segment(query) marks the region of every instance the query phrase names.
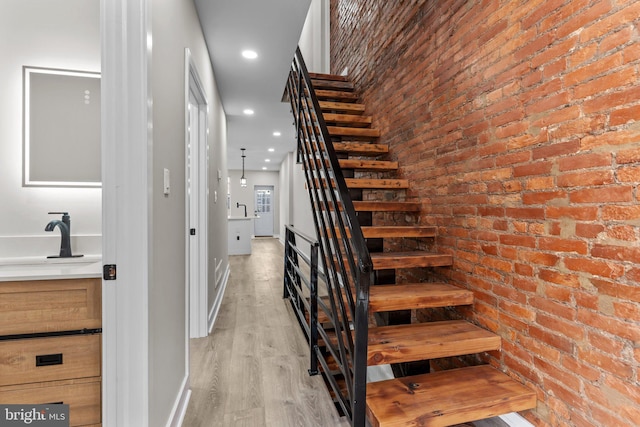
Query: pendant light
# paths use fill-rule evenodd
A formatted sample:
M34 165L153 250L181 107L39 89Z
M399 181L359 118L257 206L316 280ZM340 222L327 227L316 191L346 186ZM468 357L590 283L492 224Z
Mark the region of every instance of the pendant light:
M245 171L245 157L246 157L244 153L245 152L245 148L241 148L242 153L241 158L242 156L242 175L240 181L241 188L242 187L246 187L247 185L247 181L244 175Z

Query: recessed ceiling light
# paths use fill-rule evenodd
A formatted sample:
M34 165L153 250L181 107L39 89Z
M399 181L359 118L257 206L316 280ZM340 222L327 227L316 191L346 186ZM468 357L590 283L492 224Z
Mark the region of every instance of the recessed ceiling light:
M271 160L267 158L266 160L265 158L265 162L270 162Z
M274 152L276 150L273 148L268 148L269 153L270 152Z
M277 131L274 131L273 133L273 137L274 136L276 137L281 136L281 132Z
M254 110L250 109L244 109L243 112L245 115L252 115L254 114Z
M255 51L251 50L243 50L242 52L242 56L247 59L255 59L259 56L258 55Z
M267 167L265 166L261 168L263 169L261 170L267 170Z

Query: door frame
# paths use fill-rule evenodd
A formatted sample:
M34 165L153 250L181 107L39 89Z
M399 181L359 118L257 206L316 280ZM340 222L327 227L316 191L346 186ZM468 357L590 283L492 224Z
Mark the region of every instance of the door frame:
M106 427L125 426L149 426L149 339L148 320L149 284L153 282L151 233L152 221L152 134L151 45L151 6L149 0L100 0L101 39L101 82L102 102L101 106L102 184L102 263L117 265L117 280L103 281L102 292L102 425Z
M208 255L207 237L208 233L208 145L207 137L208 131L207 117L208 103L203 86L189 48L185 48L185 158L187 163L185 168L186 198L185 202L187 223L187 234L189 238L189 247L186 253L186 276L185 280L187 291L187 317L186 322L188 329L186 336L191 338L204 337L208 335L208 271L207 267ZM191 92L196 97L198 113L197 147L191 149L191 154L195 153L195 161L197 172L197 193L194 198L190 196L189 185L190 178L189 153L188 145L191 137L189 128L190 120ZM197 209L196 234L192 237L189 232L193 224L189 224L192 211ZM196 254L191 254L191 243L195 238Z

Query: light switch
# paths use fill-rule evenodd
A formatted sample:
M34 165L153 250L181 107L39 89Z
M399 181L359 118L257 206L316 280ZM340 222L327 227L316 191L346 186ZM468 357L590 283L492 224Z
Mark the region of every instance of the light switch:
M164 169L164 195L169 195L170 193L170 173L169 169L165 168Z

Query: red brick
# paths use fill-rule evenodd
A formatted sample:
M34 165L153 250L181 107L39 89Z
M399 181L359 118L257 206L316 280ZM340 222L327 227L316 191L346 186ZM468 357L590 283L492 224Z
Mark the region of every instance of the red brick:
M566 173L558 176L557 181L558 186L563 187L577 187L601 185L614 183L613 171L609 170L598 170L594 171L571 173Z
M511 218L528 219L544 219L544 208L534 208L529 207L525 208L506 208L506 215Z
M608 36L601 41L600 46L600 52L606 52L612 49L616 49L623 45L627 44L631 39L633 33L632 28L626 27ZM618 21L619 23L622 21Z
M581 258L565 258L564 260L565 266L571 270L585 272L597 276L611 278L616 278L621 277L624 273L624 267L604 261Z
M617 174L618 180L621 182L627 182L636 183L640 182L640 166L636 166L632 167L625 167L618 169Z
M623 27L629 22L631 22L636 19L640 14L640 4L635 3L627 7L625 7L613 14L602 18L584 30L580 35L581 41L590 40L598 38L605 34L609 33L613 30ZM617 41L622 45L624 42L624 38Z
M625 68L621 70L613 73L607 74L599 78L587 81L577 85L574 89L574 99L583 99L594 95L603 93L613 89L623 87L635 83L637 78L635 70L631 68Z
M552 200L559 199L564 199L568 195L563 191L560 190L556 191L532 192L523 194L523 203L527 205L536 204L544 204Z
M576 223L576 236L580 237L591 238L596 238L600 233L604 231L604 226L600 224L582 223ZM548 211L546 215L549 215Z
M620 221L631 220L636 220L640 219L640 206L635 205L633 206L624 206L608 205L603 207L602 208L602 219L607 220L616 220Z
M543 265L548 266L552 266L556 265L559 259L558 255L552 254L544 253L536 251L535 252L521 251L519 254L519 259L533 264Z
M540 279L550 282L573 288L577 288L580 287L580 283L579 279L576 275L570 274L561 273L554 270L541 269L539 275Z
M536 149L532 150L532 156L534 160L543 159L550 157L555 157L568 154L573 154L577 152L580 148L580 144L579 140L572 140L570 141L549 145Z
M637 240L636 237L636 228L629 226L612 226L607 232L607 236L611 238L620 240L633 241Z
M559 171L568 171L572 170L593 168L600 167L611 166L611 153L590 153L586 154L580 154L564 158L558 159ZM640 150L638 150L638 157L640 160Z
M620 377L629 378L632 373L632 369L629 365L611 358L611 355L595 351L591 349L586 349L578 348L578 356L587 363L593 366L596 366L601 369L612 374Z
M550 251L583 254L583 255L587 253L587 246L586 242L579 240L573 240L551 237L544 237L538 239L539 247L542 250L548 250Z
M600 378L600 374L599 370L593 368L585 364L581 360L577 360L573 358L566 357L562 359L562 364L567 370L574 372L579 372L582 377L589 381L594 382Z
M523 235L501 235L500 238L500 243L504 245L508 245L528 247L534 248L536 244L536 240L534 237Z
M513 177L519 177L533 175L545 175L550 173L552 167L552 163L548 161L538 161L540 162L531 163L526 165L514 167L513 172Z
M575 206L548 206L546 209L546 218L567 218L586 221L592 220L596 220L598 215L598 207L584 206L577 207Z
M551 176L546 176L542 177L527 178L525 188L531 191L553 189L554 187L554 178Z
M597 20L602 16L607 14L611 9L611 5L609 1L599 1L592 6L583 10L579 13L575 13L582 7L583 3L578 1L571 1L566 7L570 18L567 22L557 27L556 36L559 40L579 29L587 26L592 22Z
M612 202L628 202L633 201L633 187L623 186L611 186L607 187L602 187L579 190L574 191L569 194L569 198L572 203L600 203L602 204Z
M537 100L527 105L525 111L527 115L533 115L541 113L554 114L550 111L556 109L563 105L568 104L570 97L568 92L560 92L555 94L551 95L539 100Z
M525 276L533 276L533 269L530 265L526 264L516 263L514 266L514 270L517 274Z
M574 345L573 341L564 337L560 336L555 333L546 330L532 324L529 328L529 335L533 338L540 341L545 344L569 354L573 352Z
M640 263L640 246L631 247L623 246L615 246L611 245L595 244L591 250L591 255L598 258L603 258L635 263Z
M640 338L640 328L634 327L632 323L623 321L615 318L603 315L599 313L584 309L578 309L578 321L582 322L599 330L602 330L616 336L631 340L636 341Z
M564 78L564 82L566 86L572 86L585 81L590 80L595 76L606 73L610 70L622 65L622 54L618 52L598 60L590 64L575 71L568 73Z
M583 112L589 115L593 113L613 109L628 104L635 103L640 96L640 87L635 86L631 86L619 91L608 92L601 96L595 97L583 103Z
M610 124L613 126L638 121L640 118L640 105L635 105L637 106L632 106L615 110L610 113Z

